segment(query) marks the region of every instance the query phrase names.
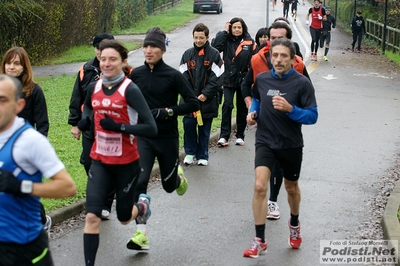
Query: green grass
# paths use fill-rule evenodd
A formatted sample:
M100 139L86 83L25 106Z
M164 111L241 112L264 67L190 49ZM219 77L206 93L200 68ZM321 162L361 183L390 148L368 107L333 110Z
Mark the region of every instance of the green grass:
M68 171L73 178L77 186L77 194L74 198L60 199L42 199L43 204L47 210L52 210L69 204L85 197L86 181L86 175L83 167L79 162L81 147L81 142L74 139L70 133L71 127L67 122L69 111L69 103L76 76L70 76L64 75L64 76L40 78L35 79L40 85L44 91L48 109L50 126L48 138L55 149L57 154L66 167Z
M400 66L400 53L394 53L390 51L385 51L385 56L387 57L398 65Z
M111 34L144 34L149 29L155 26L160 27L164 32L169 32L200 16L201 15L193 13L193 0L182 0L182 2L175 6L170 9L166 10L152 16L149 16L142 21L137 22L134 27L124 30L114 29Z

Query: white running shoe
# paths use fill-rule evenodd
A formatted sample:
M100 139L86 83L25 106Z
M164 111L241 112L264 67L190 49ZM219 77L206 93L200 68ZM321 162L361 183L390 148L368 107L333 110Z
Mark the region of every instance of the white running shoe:
M229 146L229 142L224 138L220 138L218 142L217 143L218 146L220 147L224 147Z
M268 213L266 218L269 219L276 220L280 219L280 214L278 204L276 202L268 201Z
M193 155L186 155L184 159L184 163L188 165L189 165L193 164L193 160L195 156Z
M198 165L208 166L206 165L208 165L208 161L204 159L199 159L198 161Z
M110 218L110 211L109 211L105 209L103 209L101 213L101 219L104 220L109 220Z
M239 146L244 146L245 144L244 140L241 138L237 138L236 143L235 144Z

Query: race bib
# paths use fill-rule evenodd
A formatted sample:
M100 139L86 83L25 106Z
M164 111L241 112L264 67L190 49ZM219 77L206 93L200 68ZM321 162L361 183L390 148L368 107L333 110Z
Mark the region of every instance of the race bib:
M102 132L97 132L96 143L96 153L106 156L121 156L122 154L122 134L120 133L113 134Z

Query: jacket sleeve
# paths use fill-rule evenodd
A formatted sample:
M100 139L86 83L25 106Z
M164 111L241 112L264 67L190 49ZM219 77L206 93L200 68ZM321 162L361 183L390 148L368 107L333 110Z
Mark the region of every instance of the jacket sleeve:
M249 70L246 74L244 79L241 85L241 90L242 96L243 98L247 97L252 96L251 93L251 88L254 82L253 79L253 70L251 66L250 66Z
M207 82L205 86L201 92L203 94L209 98L217 96L218 88L218 79L222 74L224 71L224 65L219 53L216 52L214 57L212 58L209 72L207 76Z
M318 112L317 107L305 108L307 109L300 108L295 105L291 105L293 106L292 112L288 113L287 112L288 117L297 122L303 124L308 124L308 125L316 123L318 118Z
M72 92L71 98L70 100L69 111L68 124L72 126L77 126L77 125L81 118L82 114L82 112L81 107L85 99L82 96L81 92L80 77L79 73L78 73Z
M91 104L91 98L94 90L95 82L94 82L90 84L89 83L87 90L86 96L84 100L83 110L82 113L82 119L88 117L90 117L91 121L93 118L93 108ZM93 121L92 122L93 124Z
M219 31L216 35L216 36L212 41L211 45L215 48L220 52L223 52L225 48L225 44L228 34L228 32L224 30L225 31Z
M362 25L363 33L366 33L365 22L364 17L362 20Z
M176 83L178 87L177 89L180 95L183 99L184 103L181 104L176 106L171 106L170 108L174 111L174 115L182 115L194 112L198 110L199 110L200 106L199 102L191 86L181 73L177 72L174 73L176 73L174 79L176 79L174 83L175 85Z
M35 122L35 124L36 130L46 137L48 136L49 127L49 123L47 106L44 94L42 89L39 85L35 84L34 97L34 111L33 118Z
M303 61L303 56L301 52L300 53L300 48L298 43L296 42L294 42L294 43L296 50L296 55L300 56Z
M304 66L303 73L302 74L309 79L310 82L312 82L307 70L306 66Z
M133 125L127 124L125 132L129 134L133 134L138 136L153 137L157 136L158 129L156 123L145 99L142 93L136 84L132 83L128 87L126 95L127 101L130 106L137 111L141 122L137 124Z

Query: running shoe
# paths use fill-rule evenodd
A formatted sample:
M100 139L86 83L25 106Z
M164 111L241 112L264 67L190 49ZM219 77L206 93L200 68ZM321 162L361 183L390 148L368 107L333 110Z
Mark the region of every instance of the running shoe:
M288 223L290 232L290 236L288 241L291 248L294 249L298 249L300 246L302 242L302 238L300 232L300 221L298 225L299 226L291 226L290 223L290 218Z
M140 230L137 230L132 238L128 240L127 247L128 249L137 250L149 250L149 241L147 235Z
M48 235L49 238L50 236L50 231L52 224L52 218L50 216L46 215L46 221L44 225L43 226L43 230L45 230Z
M328 60L327 56L325 56L323 57L325 61L329 61Z
M138 204L141 204L143 207L143 213L138 215L136 218L138 224L146 224L147 220L149 219L151 215L150 204L151 199L149 195L143 193L139 195Z
M195 156L193 155L186 155L186 157L184 159L184 163L188 165L189 165L193 164L193 160Z
M276 220L280 219L280 215L279 208L277 203L272 201L268 201L268 213L266 218L269 219Z
M101 213L101 219L104 220L109 220L110 218L110 211L106 210L108 209L103 209Z
M313 57L313 61L317 61L317 54L314 54Z
M204 159L199 159L198 161L198 165L207 166L208 165L208 161Z
M183 169L179 164L178 169L178 175L180 176L181 180L180 186L176 189L177 194L181 196L184 195L188 188L188 182L184 175Z
M224 147L229 146L229 142L224 138L220 138L218 142L217 143L218 146L220 147Z
M255 237L249 249L245 250L243 256L246 257L254 258L258 258L258 256L266 253L267 251L267 243L262 243L262 242L261 238Z
M246 145L245 144L244 140L241 138L237 138L235 145L242 146Z

